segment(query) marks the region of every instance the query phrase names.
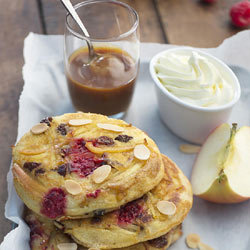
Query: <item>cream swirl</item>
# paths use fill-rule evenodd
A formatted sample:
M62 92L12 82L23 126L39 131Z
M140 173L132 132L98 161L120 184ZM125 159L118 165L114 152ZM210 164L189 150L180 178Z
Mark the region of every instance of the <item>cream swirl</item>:
M226 81L225 77L223 76L224 72L216 67L208 57L206 57L195 51L189 50L180 53L172 51L166 53L159 57L154 67L158 78L166 89L174 95L184 101L197 106L207 107L220 106L229 102L233 99L234 91L232 84Z

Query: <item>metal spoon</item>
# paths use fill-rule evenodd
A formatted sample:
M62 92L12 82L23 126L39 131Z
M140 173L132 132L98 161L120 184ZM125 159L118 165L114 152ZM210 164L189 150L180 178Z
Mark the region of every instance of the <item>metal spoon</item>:
M89 62L96 57L97 57L97 55L94 50L93 45L89 39L88 38L90 37L88 32L78 15L73 6L70 0L60 0L61 2L69 13L73 19L77 24L85 36L86 37L85 39L87 43L89 54Z

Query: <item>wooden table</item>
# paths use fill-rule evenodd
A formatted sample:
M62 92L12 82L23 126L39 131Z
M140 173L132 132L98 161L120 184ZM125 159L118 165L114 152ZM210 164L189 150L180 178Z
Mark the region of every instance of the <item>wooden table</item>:
M1 119L0 128L0 154L1 164L0 187L0 243L4 236L11 228L11 223L4 218L4 206L7 196L7 191L6 176L11 159L11 145L15 143L17 125L18 99L23 86L22 73L23 58L22 54L23 46L23 41L27 34L32 31L37 33L48 34L63 34L64 28L64 20L65 12L58 0L16 0L6 1L2 0L0 11L0 66L1 84L0 93L0 115ZM228 14L230 6L239 0L220 0L214 5L203 4L197 0L123 0L136 9L139 14L140 18L141 42L152 42L188 45L200 47L214 47L219 45L223 40L239 31L230 24L230 19Z

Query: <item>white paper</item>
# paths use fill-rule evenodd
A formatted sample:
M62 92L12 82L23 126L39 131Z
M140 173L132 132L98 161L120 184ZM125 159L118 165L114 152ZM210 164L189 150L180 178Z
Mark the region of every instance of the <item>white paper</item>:
M30 33L24 43L24 54L25 64L23 68L24 87L19 102L18 140L30 127L40 121L43 117L58 115L67 112L73 111L67 90L63 64L63 36L47 36ZM188 249L183 241L187 233L198 233L204 242L219 250L250 250L250 201L233 205L220 205L207 202L195 197L193 207L183 224L184 236L171 247L172 250L181 250ZM154 54L174 46L163 44L143 43L141 47L141 67L133 101L124 119L145 131L155 140L162 152L172 158L188 177L190 177L192 164L195 156L186 155L178 151L178 145L184 141L170 132L161 121L158 112L153 83L149 74L149 62ZM249 125L250 119L250 30L241 32L225 41L217 48L203 50L216 56L228 64L235 72L239 78L243 94L239 102L231 115L230 122L237 122L242 125ZM21 217L23 206L14 189L11 172L8 172L8 197L5 214L6 218L18 224L17 228L11 231L5 238L1 245L0 250L29 250L29 230Z

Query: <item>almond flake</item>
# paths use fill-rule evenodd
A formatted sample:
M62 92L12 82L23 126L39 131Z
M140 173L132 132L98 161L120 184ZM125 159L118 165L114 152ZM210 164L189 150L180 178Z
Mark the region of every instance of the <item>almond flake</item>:
M95 183L102 183L109 175L111 171L111 166L109 165L104 165L100 167L95 170L94 171L92 175L92 178Z
M199 247L197 246L199 246L201 242L200 241L200 236L196 234L192 233L192 234L187 235L186 239L186 243L188 247L194 249Z
M167 215L171 215L175 214L176 210L176 207L174 203L172 202L166 201L162 200L164 201L160 201L157 203L157 207L159 211L163 214Z
M58 229L63 230L64 228L63 224L59 223L61 222L55 221L54 220L54 224Z
M201 147L196 145L188 144L182 144L179 146L179 150L184 153L189 154L195 154L199 152Z
M73 119L68 121L69 125L74 126L79 126L88 124L92 123L92 120L82 119Z
M34 134L39 134L43 133L49 128L46 123L40 123L36 125L31 128L31 132Z
M213 248L208 245L205 244L201 242L199 242L198 248L201 250L215 250Z
M124 128L116 125L103 123L97 123L97 125L98 127L103 129L112 131L117 132L123 132L124 130Z
M79 183L73 180L66 180L65 183L65 187L68 192L69 193L73 195L76 195L82 192L82 189Z
M61 250L77 250L77 244L75 243L59 243L61 244L57 244L58 249Z
M150 150L143 144L139 144L141 145L136 145L134 149L134 155L137 159L142 160L147 160L150 156Z
M13 166L13 168L20 168L20 166L16 163L14 163Z

